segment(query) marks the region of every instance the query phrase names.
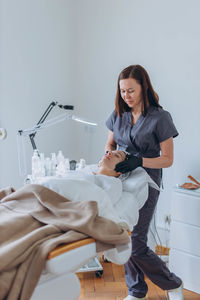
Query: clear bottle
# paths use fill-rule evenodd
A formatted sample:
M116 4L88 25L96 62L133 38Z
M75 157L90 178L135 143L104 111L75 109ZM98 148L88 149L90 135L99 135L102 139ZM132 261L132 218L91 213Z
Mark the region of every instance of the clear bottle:
M52 167L51 159L48 157L46 157L45 160L45 175L47 176L51 176L51 165Z

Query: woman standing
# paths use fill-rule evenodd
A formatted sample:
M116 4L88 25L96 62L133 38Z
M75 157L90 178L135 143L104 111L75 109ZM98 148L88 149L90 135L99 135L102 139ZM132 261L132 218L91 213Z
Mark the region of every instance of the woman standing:
M105 150L110 151L116 149L125 151L129 153L126 160L118 164L115 169L118 172L124 173L133 170L139 166L142 166L156 183L160 186L162 177L162 168L166 168L171 166L173 162L173 140L178 134L169 112L163 110L159 103L159 98L152 87L150 79L145 69L139 65L131 65L123 70L119 75L118 82L115 106L115 110L110 116L106 123L109 130L108 138ZM144 299L148 289L147 285L144 279L144 274L155 284L164 290L167 290L170 300L183 300L183 288L181 279L169 271L164 262L151 250L147 246L147 236L150 223L158 200L159 193L156 189L149 188L149 195L145 204L140 210L138 224L133 228L132 235L132 254L129 260L125 265L125 275L128 288L128 295L125 300Z

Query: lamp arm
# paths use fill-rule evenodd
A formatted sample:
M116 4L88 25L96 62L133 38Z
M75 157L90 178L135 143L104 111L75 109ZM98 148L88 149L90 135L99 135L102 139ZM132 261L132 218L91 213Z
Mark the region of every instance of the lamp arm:
M55 101L51 102L40 119L37 124L38 125L44 122L47 117L53 108L53 107L57 105L57 102L53 102ZM37 150L37 147L35 143L34 138L37 132L36 130L35 132L30 134L29 136L32 146L33 150Z
M57 105L58 102L53 102L55 101L51 102L42 116L38 122L37 125L43 123L50 112L53 108L53 107Z
M35 143L34 138L35 134L30 134L29 136L33 150L37 150L37 147Z
M72 120L86 124L90 126L97 126L97 123L89 121L71 114L69 113L65 113L53 118L48 120L49 121L45 121L46 117L47 117L54 106L58 104L56 103L58 102L52 102L48 107L38 122L34 127L28 129L22 130L18 130L18 135L21 136L25 136L23 135L29 136L33 150L37 150L37 148L35 143L34 138L38 130L39 132L40 130L56 124L68 119L72 119ZM58 105L61 108L63 108L67 110L73 110L73 106L69 105L62 106L64 105Z

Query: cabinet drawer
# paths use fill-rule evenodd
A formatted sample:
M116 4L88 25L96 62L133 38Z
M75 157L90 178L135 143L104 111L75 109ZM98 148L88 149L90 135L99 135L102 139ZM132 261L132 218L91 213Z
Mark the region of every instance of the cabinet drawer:
M172 219L178 221L198 226L200 226L200 197L177 192L173 193L171 212L172 212Z
M195 225L190 225L175 221L172 221L170 229L170 244L171 248L173 248L181 250L200 257L200 227L194 226Z
M170 271L174 272L175 274L181 278L184 284L184 288L185 288L194 292L199 293L200 293L200 258L180 251L178 250L172 249L170 250L169 261L169 265Z

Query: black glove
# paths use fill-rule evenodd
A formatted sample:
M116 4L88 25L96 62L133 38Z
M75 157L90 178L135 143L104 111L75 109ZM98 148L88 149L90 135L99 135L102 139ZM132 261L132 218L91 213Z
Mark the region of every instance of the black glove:
M126 159L122 162L118 163L115 167L115 171L118 172L125 173L133 170L140 166L142 166L142 159L143 158L132 155L128 155Z

